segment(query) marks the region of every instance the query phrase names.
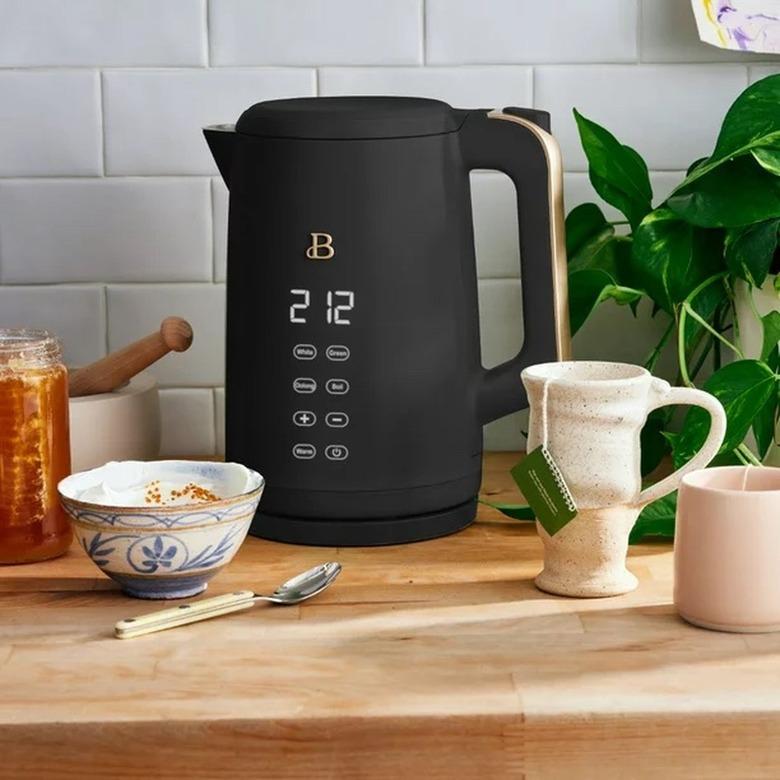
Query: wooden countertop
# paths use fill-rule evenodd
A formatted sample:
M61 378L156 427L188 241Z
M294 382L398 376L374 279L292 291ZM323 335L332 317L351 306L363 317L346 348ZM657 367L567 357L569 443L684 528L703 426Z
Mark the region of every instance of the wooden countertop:
M25 776L199 778L229 777L384 778L498 778L780 777L780 635L723 635L688 626L675 615L671 602L671 550L666 543L632 548L630 566L642 583L634 594L601 600L567 600L537 592L531 581L540 568L541 547L531 525L507 520L483 506L478 523L456 536L407 546L356 549L306 548L249 539L231 566L211 584L210 595L241 588L269 589L299 570L329 558L341 561L345 570L335 586L313 602L290 608L263 608L126 642L112 637L114 621L147 610L151 605L124 597L76 548L56 562L0 569L0 778ZM487 455L483 491L494 500L517 500L507 473L517 454Z

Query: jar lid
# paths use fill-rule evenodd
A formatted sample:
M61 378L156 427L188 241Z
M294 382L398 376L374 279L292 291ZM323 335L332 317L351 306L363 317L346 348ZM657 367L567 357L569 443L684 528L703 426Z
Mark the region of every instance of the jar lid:
M270 137L307 139L371 139L434 135L453 132L457 130L468 112L454 109L446 103L438 100L412 97L383 97L362 96L358 97L309 97L266 101L255 104L243 112L236 125L236 131L243 134Z
M60 362L62 354L60 341L57 337L48 331L40 329L0 329L0 366L37 367L45 367Z

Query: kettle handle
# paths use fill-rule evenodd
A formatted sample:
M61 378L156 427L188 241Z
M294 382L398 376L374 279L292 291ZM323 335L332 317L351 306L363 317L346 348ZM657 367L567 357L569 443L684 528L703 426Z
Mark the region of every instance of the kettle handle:
M506 362L484 372L477 396L477 414L482 424L527 407L527 396L520 377L522 368L535 363L567 359L570 352L566 262L563 211L562 163L559 147L553 136L527 117L532 116L536 121L547 116L544 112L515 108L506 108L502 110L470 112L461 128L462 149L467 169L493 169L507 174L514 183L517 199L524 323L524 342L518 355Z

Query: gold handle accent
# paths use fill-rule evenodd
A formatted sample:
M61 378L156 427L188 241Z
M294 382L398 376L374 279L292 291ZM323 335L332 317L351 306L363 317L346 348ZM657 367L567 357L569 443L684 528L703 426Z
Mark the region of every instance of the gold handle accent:
M246 609L254 605L254 593L248 590L231 593L141 615L119 621L115 625L116 638L127 639L200 621Z
M565 238L565 225L563 195L563 167L560 149L554 137L535 124L521 117L496 109L488 113L488 118L512 122L525 128L533 134L542 147L548 166L548 196L550 220L550 242L553 264L552 269L555 309L556 337L558 360L567 360L571 358L571 340L569 322L568 293L568 271Z

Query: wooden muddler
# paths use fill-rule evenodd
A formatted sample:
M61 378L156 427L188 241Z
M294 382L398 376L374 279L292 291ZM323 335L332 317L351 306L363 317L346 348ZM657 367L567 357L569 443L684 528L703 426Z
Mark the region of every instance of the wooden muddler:
M70 398L109 392L119 387L171 351L182 352L189 348L193 339L192 328L186 320L178 317L169 317L162 321L159 330L89 365L71 372L69 378L69 388Z

